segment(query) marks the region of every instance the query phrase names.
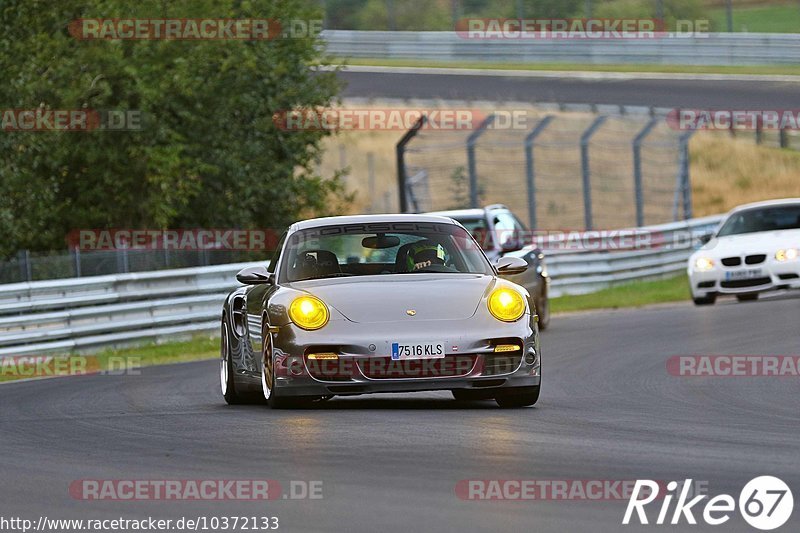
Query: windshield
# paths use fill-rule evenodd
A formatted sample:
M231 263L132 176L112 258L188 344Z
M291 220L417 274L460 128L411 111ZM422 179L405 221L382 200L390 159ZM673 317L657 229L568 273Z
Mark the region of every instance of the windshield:
M281 281L287 282L336 277L393 274L457 273L493 274L492 268L468 232L453 224L405 222L337 225L327 226L298 231L291 236L284 251L285 260L281 263Z
M717 236L720 237L732 235L791 229L800 229L800 204L794 205L750 209L735 213L729 217L720 230Z
M490 233L489 232L485 217L459 218L452 217L458 222L467 229L467 230L480 245L484 250L491 249Z

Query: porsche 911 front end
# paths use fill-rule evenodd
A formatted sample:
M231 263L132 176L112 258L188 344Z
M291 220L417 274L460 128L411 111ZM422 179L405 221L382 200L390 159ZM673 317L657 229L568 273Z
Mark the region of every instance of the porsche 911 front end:
M524 259L504 258L493 268L470 235L459 225L446 218L414 215L382 215L311 220L295 225L289 231L269 273L257 267L238 276L248 285L234 292L226 302L223 320L232 322L221 365L229 365L233 390L250 391L257 377L263 395L273 407L332 396L388 392L451 390L457 399L495 399L502 406L534 405L539 395L541 366L537 319L528 306L529 296L525 289L497 276L501 272L512 273L526 269Z

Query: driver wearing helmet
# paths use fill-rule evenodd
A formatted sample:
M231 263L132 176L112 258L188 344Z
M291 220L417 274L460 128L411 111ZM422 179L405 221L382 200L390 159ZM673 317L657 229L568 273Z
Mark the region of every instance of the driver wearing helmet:
M441 244L437 244L429 240L425 240L414 244L409 250L407 257L407 268L409 272L419 270L434 265L445 265L447 261L447 253L445 249Z

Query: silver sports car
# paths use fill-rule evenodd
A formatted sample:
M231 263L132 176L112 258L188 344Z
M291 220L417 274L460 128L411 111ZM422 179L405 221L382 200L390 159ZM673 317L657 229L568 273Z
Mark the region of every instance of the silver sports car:
M244 285L227 296L222 313L220 374L221 390L228 404L266 400L271 407L289 407L342 395L450 390L457 400L495 399L501 407L520 407L536 404L540 389L540 350L537 317L529 308L527 290L498 276L523 272L528 264L521 258L504 257L491 264L470 234L458 223L446 217L419 215L371 215L312 219L292 225L283 236L269 267L255 266L240 271L236 278Z

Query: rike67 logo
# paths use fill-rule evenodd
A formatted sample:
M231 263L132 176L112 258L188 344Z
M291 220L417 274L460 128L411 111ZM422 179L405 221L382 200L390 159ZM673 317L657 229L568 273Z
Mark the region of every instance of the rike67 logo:
M785 524L791 516L794 504L791 490L781 479L771 476L760 476L749 481L740 492L738 500L738 509L745 521L751 526L760 530L773 530ZM694 514L702 509L702 519L706 524L714 526L726 523L734 512L737 506L733 496L726 494L717 495L707 501L703 507L697 505L709 496L702 494L689 499L692 480L688 479L681 486L675 480L667 484L667 492L664 496L654 524L680 524L684 519L688 524L696 525L697 521ZM635 511L640 524L646 525L650 523L645 507L659 497L659 483L651 480L637 480L630 498L622 523L626 525L630 524ZM677 495L677 500L670 516L670 506ZM677 489L682 486L679 495Z

